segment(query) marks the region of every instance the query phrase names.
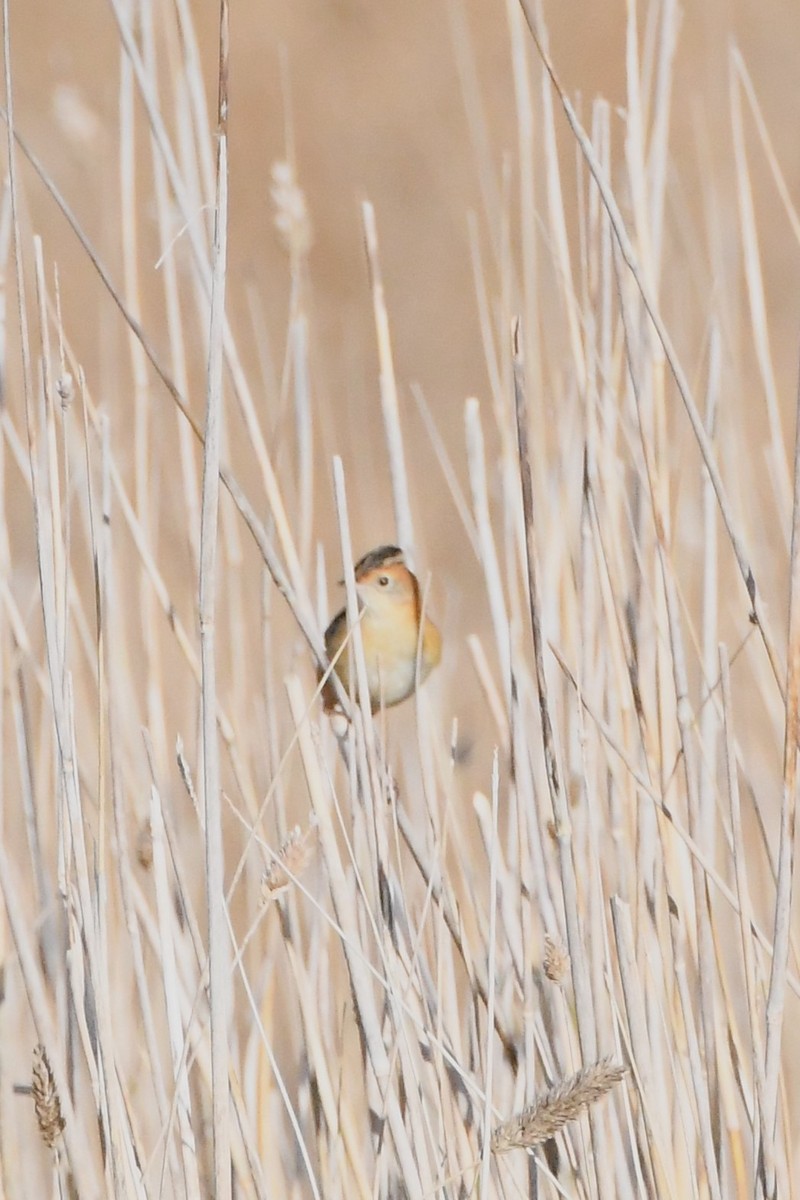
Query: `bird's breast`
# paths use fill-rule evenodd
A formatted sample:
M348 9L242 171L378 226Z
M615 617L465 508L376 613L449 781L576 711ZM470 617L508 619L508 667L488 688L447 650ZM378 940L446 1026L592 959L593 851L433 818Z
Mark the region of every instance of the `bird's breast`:
M362 622L362 632L370 695L376 706L382 702L388 706L398 703L413 692L417 681L418 623L414 606L410 604L391 614L367 614ZM429 661L423 638L422 656L419 666L419 680L424 679L438 660Z

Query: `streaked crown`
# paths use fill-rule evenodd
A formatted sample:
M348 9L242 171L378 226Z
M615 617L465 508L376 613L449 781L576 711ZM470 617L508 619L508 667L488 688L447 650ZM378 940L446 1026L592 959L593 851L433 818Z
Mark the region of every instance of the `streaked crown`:
M378 568L404 563L404 553L399 547L391 545L383 545L366 553L354 566L354 574L357 581L361 579L368 573Z

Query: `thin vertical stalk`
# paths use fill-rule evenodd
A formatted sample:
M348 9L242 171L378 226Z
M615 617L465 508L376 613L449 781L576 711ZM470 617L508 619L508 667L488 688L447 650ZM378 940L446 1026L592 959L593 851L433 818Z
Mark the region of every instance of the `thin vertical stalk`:
M218 533L220 440L222 411L223 351L227 241L228 3L221 0L220 17L217 169L211 296L201 521L199 601L202 677L202 730L205 813L205 849L208 922L214 1172L214 1193L217 1200L231 1200L231 1181L228 1080L229 1068L228 1024L231 1004L230 954L225 907L220 782L217 734L215 620L216 565Z
M773 942L774 947L770 976L766 1013L765 1077L764 1093L765 1121L768 1130L774 1131L776 1127L781 1066L781 1049L794 885L798 739L800 732L800 379L797 394L793 505L790 570L788 661L786 686L783 779ZM777 1195L777 1183L774 1177L766 1180L767 1194L771 1197Z
M498 754L495 748L492 769L492 779L491 840L488 848L490 857L489 900L489 934L487 975L488 979L488 995L485 1061L485 1087L483 1133L484 1142L480 1178L480 1196L488 1196L491 1161L491 1130L493 1117L492 1093L494 1055L493 1051L496 980L497 930L497 881L499 849L497 842L498 834L498 807L499 787Z
M513 368L519 460L526 545L527 584L534 653L535 677L539 700L544 758L558 849L569 953L571 960L578 1032L584 1064L594 1062L597 1056L597 1035L590 975L585 949L579 902L576 871L572 853L571 821L565 791L561 784L544 661L544 639L542 629L532 476L528 448L528 418L519 321L513 329ZM601 1161L605 1152L605 1135L593 1109L589 1117L595 1160ZM601 1172L597 1177L598 1191L602 1200L604 1177Z
M752 1126L760 1125L762 1156L765 1174L774 1177L774 1128L766 1124L764 1102L764 1050L759 1018L759 1000L752 925L752 910L745 852L733 725L730 665L726 648L719 646L719 658L725 743L725 756L728 798L731 812L731 839L738 903L742 961L752 1046L753 1071L758 1112L753 1114Z
M400 420L398 395L379 254L375 212L371 203L364 202L362 209L366 249L369 266L380 368L380 395L389 460L398 542L406 552L413 567L414 534Z

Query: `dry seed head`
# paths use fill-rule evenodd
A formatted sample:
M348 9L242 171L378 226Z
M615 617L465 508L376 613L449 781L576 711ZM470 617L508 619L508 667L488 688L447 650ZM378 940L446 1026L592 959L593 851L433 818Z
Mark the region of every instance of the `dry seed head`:
M45 1047L40 1044L35 1047L33 1055L32 1089L38 1126L45 1144L52 1149L56 1144L65 1126L57 1089Z
M275 161L271 168L272 183L270 191L275 210L274 222L282 242L291 256L302 256L308 253L313 240L312 228L304 194L296 180L292 165L285 161Z
M282 845L277 856L269 865L262 876L261 893L262 903L266 903L286 890L292 881L300 876L305 871L313 852L313 836L315 832L313 825L304 832L296 825Z
M560 939L554 939L548 933L545 937L545 950L543 962L543 967L546 977L551 981L560 985L563 981L569 968L570 962L569 954Z
M584 1108L594 1103L624 1077L625 1069L609 1059L604 1059L580 1071L569 1079L551 1089L532 1105L497 1127L492 1134L491 1149L496 1154L502 1154L514 1149L530 1149L553 1137L565 1124L577 1118Z
M56 392L64 409L69 407L74 397L74 383L72 375L69 371L64 371L59 377L56 382Z
M145 820L141 825L138 832L136 842L136 857L141 867L146 870L149 870L153 862L153 843L152 828L149 820Z

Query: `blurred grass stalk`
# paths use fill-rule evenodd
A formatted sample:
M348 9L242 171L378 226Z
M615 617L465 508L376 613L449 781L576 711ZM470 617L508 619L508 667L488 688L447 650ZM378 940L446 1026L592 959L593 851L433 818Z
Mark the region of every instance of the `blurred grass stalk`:
M225 320L225 97L221 88L218 164L188 0L169 11L111 1L120 34L120 285L90 245L43 167L15 139L8 0L4 0L9 173L0 222L0 260L14 253L17 323L5 298L4 375L21 383L2 411L0 515L31 511L38 580L33 590L1 519L3 791L0 795L1 1001L0 1120L0 1197L41 1195L51 1165L61 1194L132 1196L536 1196L706 1198L795 1196L800 1123L783 1010L800 996L792 915L799 670L797 492L781 430L741 106L743 88L783 204L791 205L740 56L730 59L739 227L755 359L766 397L778 541L790 548L788 655L767 618L783 599L766 603L746 534L768 515L737 512L739 474L752 472L744 408L719 344L736 324L735 299L686 286L668 216L671 93L678 11L672 0L628 11L626 138L619 152L606 102L593 104L587 130L561 87L532 3L507 3L520 157L496 175L462 11L452 2L453 31L486 207L469 228L489 398L465 400L463 452L438 432L435 407L415 388L432 452L485 582L485 630L447 643L449 662L416 698L416 742L399 746L390 720L342 698L352 717L339 737L320 714L311 671L297 666L297 642L324 668L325 557L310 577L322 432L314 423L308 218L290 143L274 191L293 284L281 390L246 378L238 331ZM67 216L128 328L130 361L114 360L114 386L132 401L121 418L74 358L56 280L21 214L23 157ZM363 207L396 538L426 565L426 523L413 504L421 461L406 449L373 206ZM464 782L451 703L460 688L478 689L496 751L480 770L491 797ZM52 1117L44 1146L8 1072L29 1072L36 1045ZM349 610L356 613L345 472L339 458L332 473ZM295 455L270 442L260 392L278 409L294 398ZM140 214L152 198L158 227L160 304L142 286L149 259ZM208 362L205 437L193 393L193 358ZM686 368L677 349L691 323L713 331ZM704 417L688 380L706 375ZM664 313L689 306L674 338ZM783 743L783 766L762 767Z

